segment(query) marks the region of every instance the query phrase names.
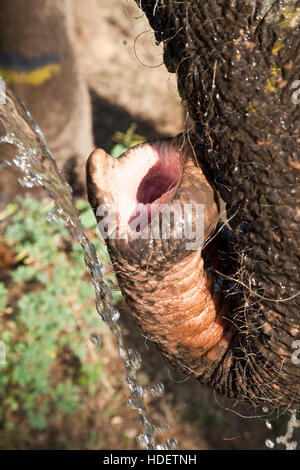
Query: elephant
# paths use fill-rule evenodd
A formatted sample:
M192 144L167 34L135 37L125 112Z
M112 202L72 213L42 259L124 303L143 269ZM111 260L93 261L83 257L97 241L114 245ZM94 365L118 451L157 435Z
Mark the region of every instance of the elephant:
M176 73L179 93L193 125L174 139L146 143L128 150L117 162L101 150L94 151L87 161L87 183L89 200L95 211L98 222L102 220L96 208L102 205L119 211L118 228L126 231L125 238L108 235L106 241L125 299L145 334L152 339L170 362L217 392L231 398L248 402L255 406L297 409L300 404L300 365L294 353L300 338L299 322L300 318L299 174L300 110L295 87L300 76L300 2L296 0L285 1L197 0L136 0L147 16L158 43L163 43L165 65L170 73ZM205 206L203 243L199 249L188 251L184 239L158 240L127 239L128 227L136 217L131 209L137 202L145 205L137 232L142 232L151 219L148 208L155 202L168 205L200 202ZM226 222L221 221L220 199L225 204ZM178 229L173 221L171 234Z

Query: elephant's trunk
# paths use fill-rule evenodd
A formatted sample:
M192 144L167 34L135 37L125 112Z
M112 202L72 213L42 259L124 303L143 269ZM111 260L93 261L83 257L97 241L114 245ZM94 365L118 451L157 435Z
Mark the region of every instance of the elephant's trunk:
M200 167L196 165L184 146L178 139L142 144L126 152L117 161L101 150L94 151L87 162L88 190L89 198L99 221L103 223L104 209L107 213L105 223L110 224L106 231L108 247L120 285L130 308L147 337L156 343L170 361L184 368L194 375L203 374L202 363L219 363L230 346L235 330L232 322L228 322L231 305L220 290L221 278L215 280L204 268L202 253L204 243L216 225L219 217L214 191L207 181ZM194 231L189 236L185 224L193 217ZM203 228L203 240L194 241ZM205 209L197 213L197 205ZM155 227L160 230L155 239L155 231ZM137 230L133 231L133 221Z
M108 238L109 249L128 303L146 333L155 340L169 359L221 393L271 407L280 406L300 408L300 369L298 357L293 354L300 338L300 320L299 169L300 117L299 94L295 93L300 66L300 1L280 2L211 1L139 0L149 19L158 40L164 42L166 64L169 70L177 73L180 93L195 124L196 135L205 141L207 152L201 153L196 144L195 153L199 160L205 159L205 171L226 204L234 247L228 245L226 237L208 244L206 255L201 245L193 252L186 249L186 240L176 237L182 223L171 222L171 239L153 240L138 239L131 241ZM177 200L180 207L191 202L205 205L204 222L204 240L210 235L218 218L212 189L185 151L165 141L161 149L147 145L131 151L118 162L105 157L102 170L97 152L90 157L88 168L88 185L91 204L95 207L101 202L118 210L121 215L117 225L124 236L134 224L141 234L152 220L151 207L154 201L172 206ZM221 285L213 273L215 269L235 281L235 295L225 279ZM154 214L160 221L163 214L159 206ZM145 206L137 217L137 202ZM195 219L191 216L191 227L195 228ZM132 172L120 170L128 165ZM188 271L190 282L184 277ZM204 256L206 271L200 253Z
M300 310L299 179L300 107L299 103L300 37L300 6L297 0L287 2L207 0L180 2L173 0L139 0L139 4L146 13L157 39L164 43L164 60L169 71L177 74L179 91L195 124L195 131L207 145L206 164L215 187L226 204L228 219L234 235L238 264L233 278L237 280L241 302L232 319L238 328L238 333L223 359L216 367L203 364L202 382L231 397L243 398L269 406L300 406L300 367L293 354L300 338Z

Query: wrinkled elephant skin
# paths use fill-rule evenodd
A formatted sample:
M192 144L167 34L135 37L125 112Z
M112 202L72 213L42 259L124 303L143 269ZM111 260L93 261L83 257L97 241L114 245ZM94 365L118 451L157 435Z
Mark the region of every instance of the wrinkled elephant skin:
M219 217L214 190L226 204L230 234L219 234L205 249L185 250L185 240L157 241L151 245L145 240L107 240L122 290L130 308L145 333L154 341L170 361L225 396L267 406L300 408L300 366L293 358L295 342L300 339L300 252L299 237L300 215L299 203L300 187L299 179L300 105L295 98L295 84L300 77L300 4L295 1L277 3L245 1L209 1L142 0L138 2L145 12L158 40L164 44L164 61L169 71L177 74L179 91L194 124L194 134L181 145L178 140L145 144L124 154L118 164L100 151L94 152L87 163L89 201L95 209L102 202L120 209L122 230L132 222L130 210L137 201L149 206L159 199L168 205L192 202L205 204L204 239L208 238L215 228ZM198 160L196 165L186 141L191 142ZM123 206L118 199L121 193L125 199ZM225 274L221 281L216 272ZM149 221L147 209L145 227Z

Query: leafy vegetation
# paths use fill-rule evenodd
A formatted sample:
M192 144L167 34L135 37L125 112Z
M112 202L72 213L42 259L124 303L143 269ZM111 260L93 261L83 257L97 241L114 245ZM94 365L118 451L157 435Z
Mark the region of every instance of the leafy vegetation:
M87 363L86 358L88 352L87 343L91 334L96 335L102 326L91 299L94 295L92 285L85 269L81 247L73 241L61 219L48 223L45 216L53 207L53 203L48 199L37 201L30 197L16 199L15 203L8 206L0 216L2 223L2 237L5 244L14 248L14 269L10 270L4 282L0 282L0 339L6 346L6 364L0 364L0 427L6 431L11 430L18 425L21 418L29 427L41 430L45 429L49 417L57 411L66 415L73 413L81 408L81 394L87 391L90 395L96 392L97 386L102 373L100 362ZM96 227L95 220L87 201L79 200L77 204L83 223L93 237ZM105 245L97 238L93 240L100 258L107 268L107 278L116 286L114 275L110 271L109 259ZM120 291L114 290L114 304L120 300Z

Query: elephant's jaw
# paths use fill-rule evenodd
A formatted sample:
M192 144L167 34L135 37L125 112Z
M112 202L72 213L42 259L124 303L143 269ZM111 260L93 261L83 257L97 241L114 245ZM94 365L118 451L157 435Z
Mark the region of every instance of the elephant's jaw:
M217 363L222 360L232 341L233 331L232 325L226 319L230 307L222 292L215 290L213 280L205 270L202 255L202 245L194 250L186 250L186 239L172 238L177 229L177 224L172 227L170 240L135 239L132 235L138 213L143 214L136 226L136 233L146 230L154 216L157 220L166 205L171 208L173 204L204 204L204 238L207 239L215 227L219 217L218 210L214 197L214 192L200 169L176 139L143 144L127 151L118 159L114 159L101 150L94 151L89 158L87 164L87 179L89 200L96 214L98 205L104 206L109 213L116 215L117 230L108 234L107 243L120 285L128 305L146 335L153 340L170 360L187 369L194 374L201 374L203 360L199 362L201 356L205 357L205 363ZM115 239L112 234L123 237Z

